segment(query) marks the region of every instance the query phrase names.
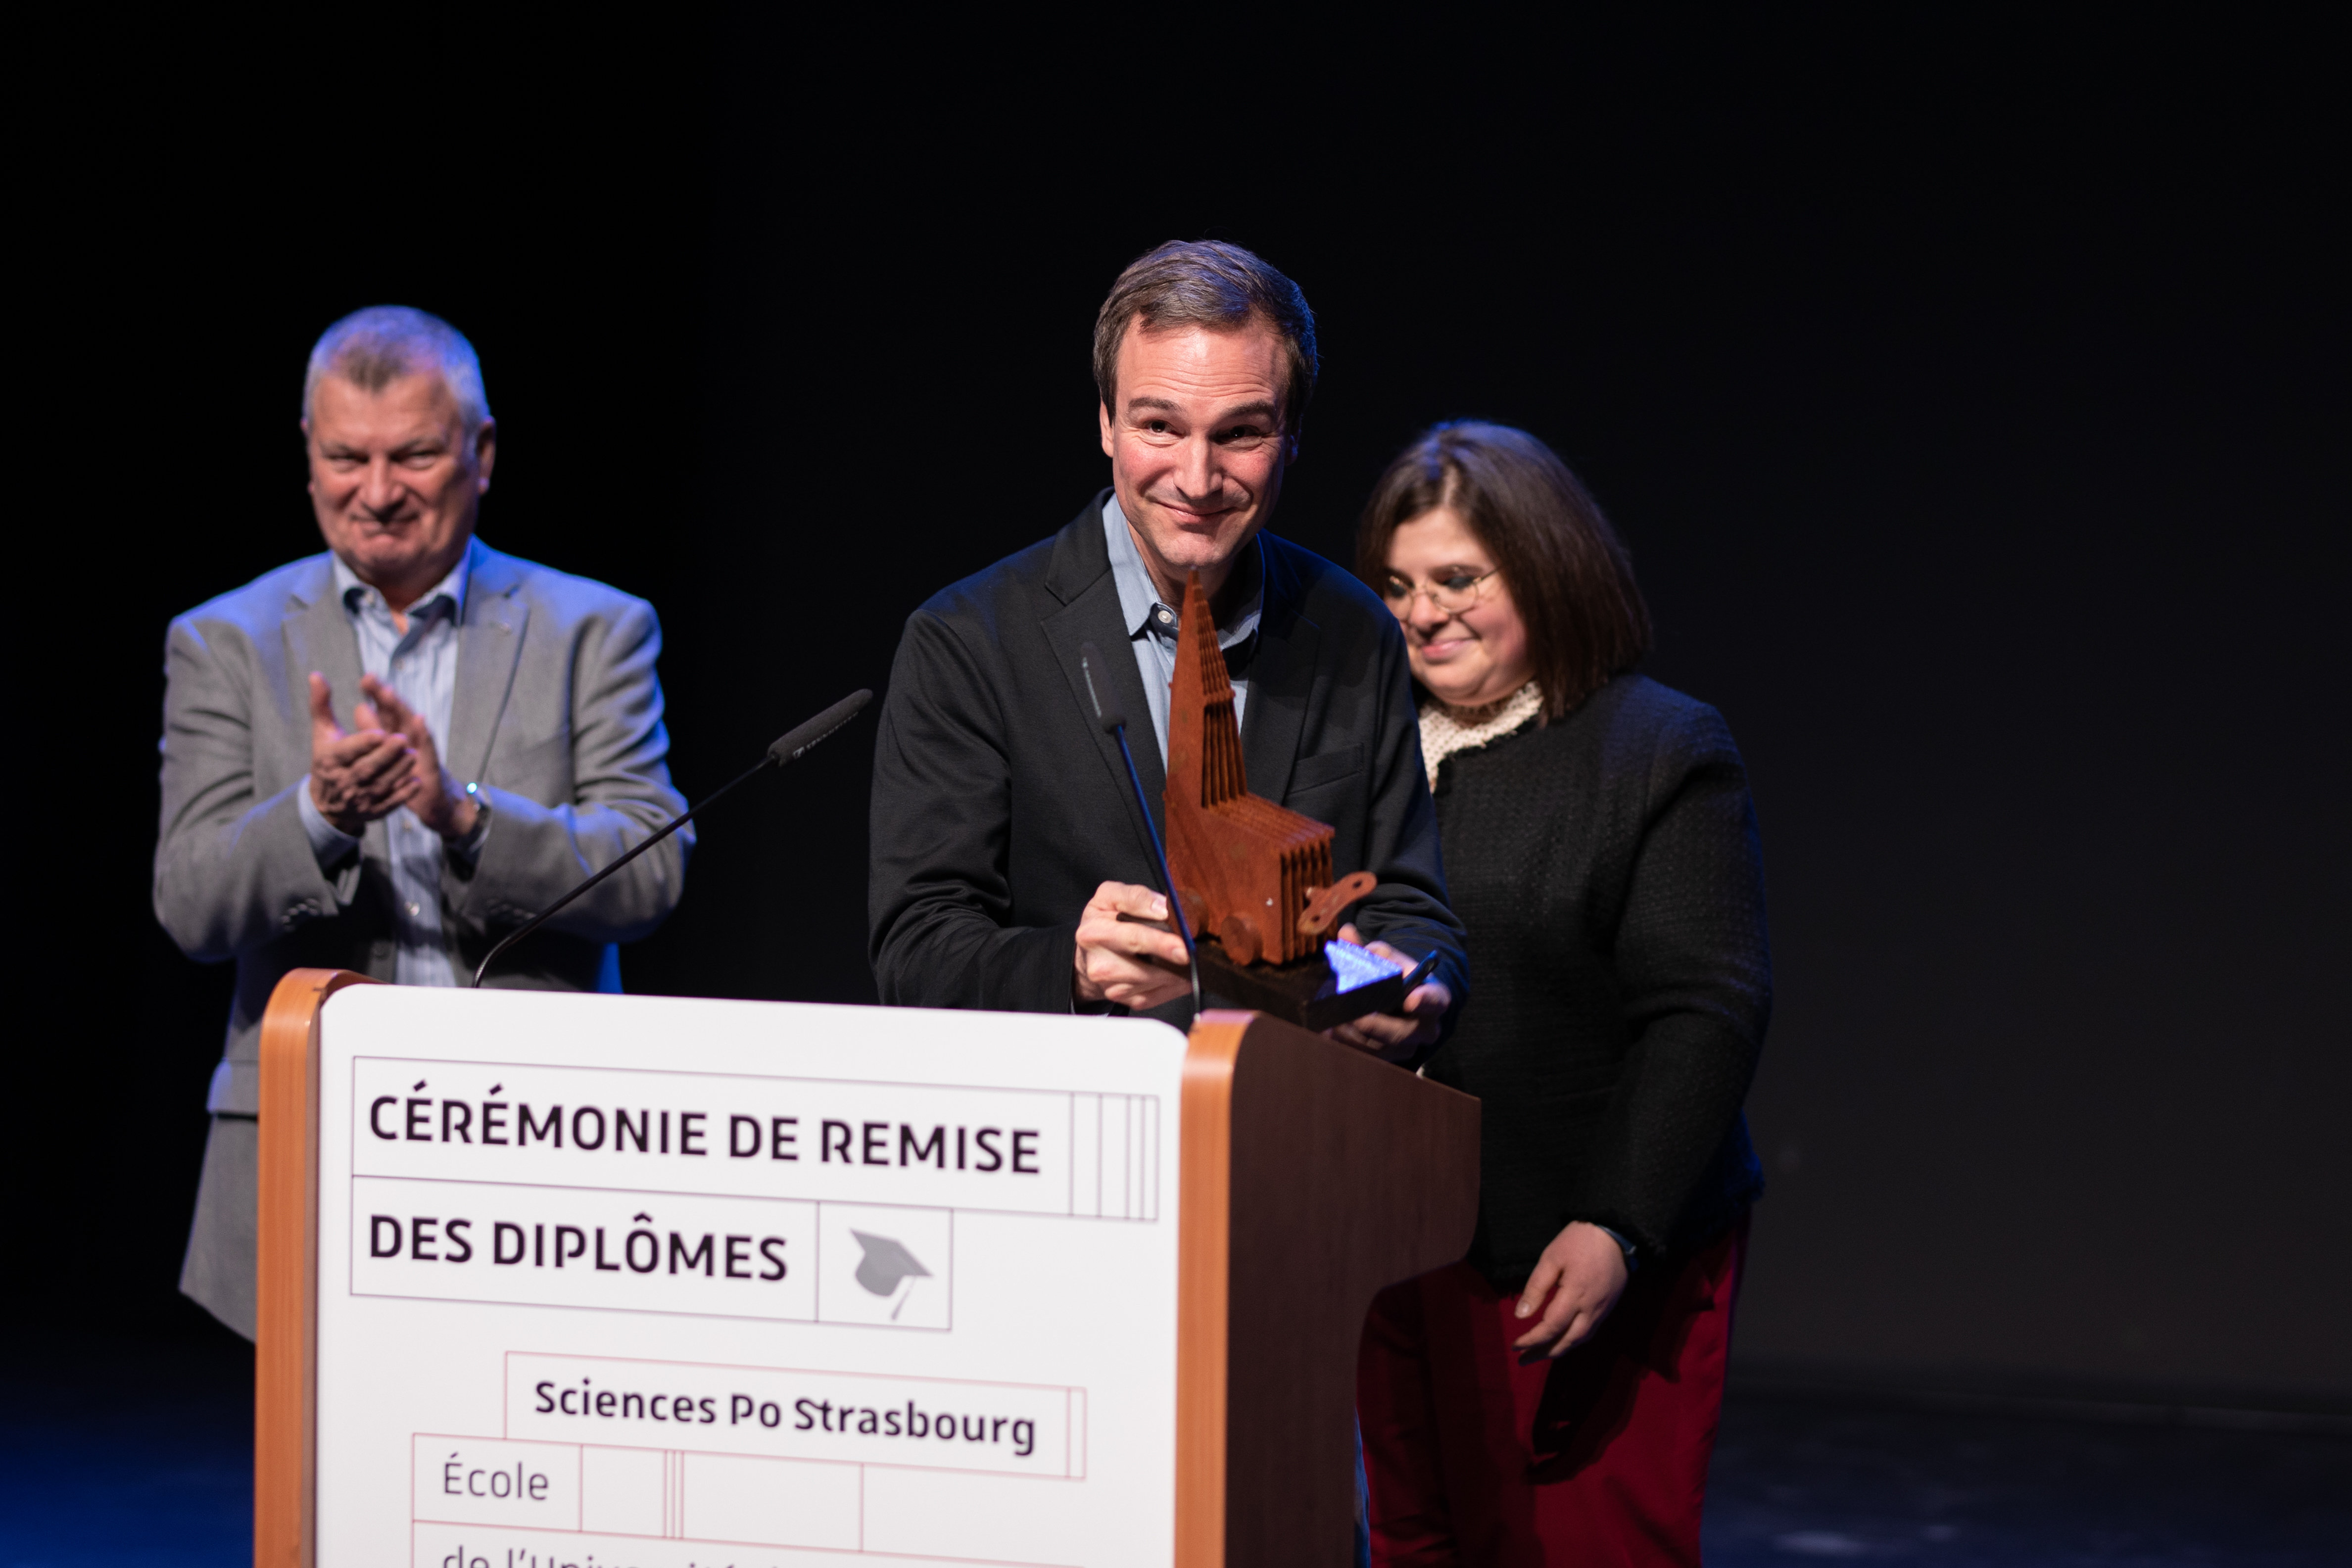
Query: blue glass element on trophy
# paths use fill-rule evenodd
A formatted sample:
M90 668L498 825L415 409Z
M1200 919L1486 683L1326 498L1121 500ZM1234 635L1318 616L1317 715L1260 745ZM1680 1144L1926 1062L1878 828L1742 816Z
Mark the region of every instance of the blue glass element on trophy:
M1382 957L1358 945L1336 939L1325 942L1324 952L1337 982L1337 992L1344 993L1405 972L1403 967Z

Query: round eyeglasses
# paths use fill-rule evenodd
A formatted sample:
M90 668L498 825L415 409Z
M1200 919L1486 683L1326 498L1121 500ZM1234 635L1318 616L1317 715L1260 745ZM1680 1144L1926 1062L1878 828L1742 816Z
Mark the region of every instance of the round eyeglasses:
M1475 605L1483 596L1484 585L1500 571L1498 568L1476 574L1458 571L1450 573L1433 583L1417 587L1400 577L1388 576L1380 584L1379 591L1393 614L1402 620L1411 613L1412 601L1418 595L1426 595L1435 610L1444 614L1455 614Z

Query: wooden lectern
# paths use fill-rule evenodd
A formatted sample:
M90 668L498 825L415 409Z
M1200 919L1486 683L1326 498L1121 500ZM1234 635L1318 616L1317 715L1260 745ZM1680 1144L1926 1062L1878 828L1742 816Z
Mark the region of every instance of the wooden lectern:
M442 1136L452 1158L519 1157L451 1141L451 1111L433 1112L424 1096L450 1091L475 1061L499 1062L498 1094L522 1094L530 1059L517 1021L545 1016L562 1023L543 1037L578 1036L581 1019L762 1019L836 1037L861 1027L958 1037L967 1083L981 1084L992 1039L1017 1040L1025 1030L1073 1043L1073 1063L1118 1055L1120 1041L1137 1041L1134 1052L1160 1051L1174 1102L1163 1112L1140 1094L1119 1100L1134 1131L1115 1160L1111 1149L1116 1094L1070 1100L1107 1129L1092 1145L1076 1112L1066 1117L1078 1141L1069 1145L1092 1160L1100 1197L1080 1194L1080 1175L1052 1187L1055 1208L1044 1217L1005 1219L995 1210L956 1220L954 1262L980 1282L957 1289L980 1291L990 1225L1036 1234L1054 1225L1062 1253L1108 1247L1144 1234L1140 1224L1113 1231L1111 1220L1145 1218L1167 1209L1151 1173L1160 1158L1174 1175L1174 1308L1138 1321L1173 1323L1173 1542L1138 1540L1101 1561L1172 1562L1181 1568L1271 1568L1347 1562L1352 1524L1354 1374L1364 1313L1378 1288L1458 1260L1472 1238L1478 1176L1478 1103L1325 1039L1255 1013L1209 1012L1181 1039L1144 1020L1031 1019L1007 1015L931 1013L621 998L551 998L516 993L360 993L350 999L390 1017L403 1008L402 1037L416 1036L415 1017L477 1019L493 1049L457 1063L438 1058L386 1067L380 1096L352 1075L355 1047L345 1048L341 1078L324 1074L331 1092L322 1103L321 1039L331 997L363 980L346 972L298 969L281 981L268 1008L262 1031L259 1279L257 1392L256 1563L270 1568L293 1568L320 1561L321 1237L322 1211L338 1226L347 1211L353 1231L332 1230L333 1244L345 1249L324 1283L331 1293L342 1291L383 1249L361 1226L362 1180L331 1169L322 1184L321 1141L336 1160L357 1161L348 1151L375 1138ZM711 1171L727 1164L716 1155L731 1152L746 1173L793 1172L791 1180L810 1180L811 1163L780 1166L783 1118L723 1113L750 1104L742 1091L726 1090L713 1100L712 1120L692 1136L709 1136ZM985 1483L1032 1488L1022 1495L1047 1500L1078 1496L1065 1477L1102 1484L1107 1461L1089 1470L1082 1449L1089 1438L1107 1455L1117 1411L1099 1390L1090 1408L1081 1388L1063 1402L1091 1415L1074 1417L1077 1457L1046 1479ZM939 1380L956 1371L957 1334L911 1331L901 1323L824 1331L862 1355L908 1344L927 1359L918 1370ZM1024 1080L956 1092L1045 1102L1048 1064ZM583 1260L564 1278L614 1290L635 1284L632 1275L604 1262L605 1237L596 1233L596 1268L614 1267L611 1274L590 1274ZM556 1065L544 1071L621 1082L620 1058L608 1051L587 1066ZM497 1334L515 1320L510 1308L428 1304L419 1312L478 1312ZM918 1169L878 1171L870 1179L981 1179L967 1173L934 1174L917 1148ZM670 1224L687 1198L658 1196L631 1201ZM668 1063L677 1033L674 1023L646 1053L647 1073ZM421 1473L457 1440L415 1438ZM1154 1145L1140 1117L1173 1113L1173 1137ZM662 1534L698 1541L680 1511L661 1515ZM567 1333L593 1336L595 1313L573 1310L563 1316ZM416 1544L386 1551L383 1562L423 1560L427 1546L415 1525ZM813 1110L793 1148L817 1159L816 1122ZM653 1168L658 1156L629 1152L611 1166L631 1171ZM685 1284L709 1291L761 1288L705 1281L688 1263ZM487 1258L463 1268L435 1264L432 1281L467 1279ZM645 1334L646 1313L614 1313L615 1330ZM488 1251L492 1228L486 1220L469 1234L472 1246ZM810 1463L791 1473L824 1477L848 1466ZM532 1437L510 1423L508 1430L483 1435L483 1442ZM849 1551L894 1550L863 1532ZM425 1145L386 1141L388 1154L407 1157ZM586 1149L586 1124L576 1108L572 1124L579 1149ZM669 1275L653 1277L664 1288L679 1289L674 1252ZM897 1366L858 1373L877 1381L905 1373ZM336 1430L349 1431L354 1416L338 1407ZM366 1307L370 1312L411 1311L405 1302ZM338 1480L331 1496L347 1500L352 1486ZM948 1173L947 1145L937 1144L940 1172ZM668 1149L670 1123L665 1110L659 1136ZM395 1105L414 1080L419 1097ZM961 1132L956 1132L956 1166L963 1165ZM590 1092L574 1086L570 1103L577 1105ZM584 1162L588 1155L563 1148L563 1157ZM869 1121L866 1135L869 1160L876 1135ZM436 1212L446 1217L460 1200L450 1198ZM650 1485L665 1484L649 1460ZM758 1158L742 1158L745 1135ZM861 1490L859 1507L877 1507ZM1063 1145L1048 1140L1045 1159ZM691 1447L682 1437L663 1443ZM395 1225L391 1247L402 1246Z

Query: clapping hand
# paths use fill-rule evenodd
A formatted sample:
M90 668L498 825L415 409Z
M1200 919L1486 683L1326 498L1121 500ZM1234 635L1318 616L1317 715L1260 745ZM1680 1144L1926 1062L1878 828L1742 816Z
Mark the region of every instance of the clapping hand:
M404 792L394 804L405 805L427 829L445 838L461 838L473 830L479 808L442 764L429 727L392 687L370 674L362 678L362 686L384 728L400 736L415 762Z
M410 739L394 726L387 727L369 702L360 702L354 712L356 729L346 733L333 716L330 686L321 674L309 675L311 725L310 794L314 804L329 822L343 832L356 837L368 822L388 815L415 791L417 757Z

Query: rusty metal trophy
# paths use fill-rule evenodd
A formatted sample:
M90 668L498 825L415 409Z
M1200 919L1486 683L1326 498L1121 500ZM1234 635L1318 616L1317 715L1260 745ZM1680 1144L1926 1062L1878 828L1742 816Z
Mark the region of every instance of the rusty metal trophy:
M1375 876L1360 870L1335 881L1330 862L1334 829L1248 791L1232 686L1205 593L1195 572L1187 575L1169 714L1167 781L1163 800L1167 859L1177 901L1189 919L1202 987L1229 1000L1318 1030L1368 1013L1402 1010L1408 976L1401 967L1357 945L1330 939L1345 911L1376 886Z

